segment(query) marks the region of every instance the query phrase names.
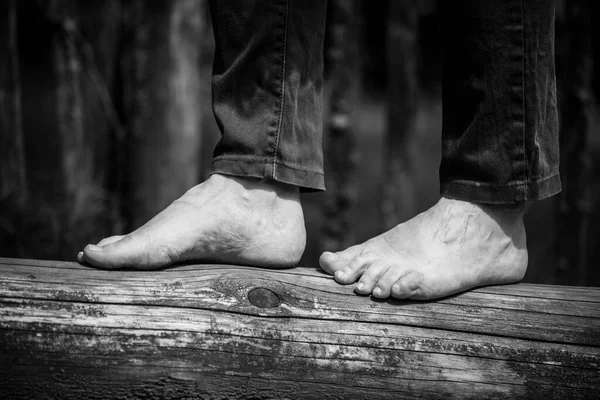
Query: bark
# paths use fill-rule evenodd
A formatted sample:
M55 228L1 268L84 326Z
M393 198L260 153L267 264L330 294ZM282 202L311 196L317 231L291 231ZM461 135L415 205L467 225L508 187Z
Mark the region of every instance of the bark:
M385 230L413 216L416 209L415 183L411 180L415 170L412 165L412 158L414 154L411 148L414 139L417 107L417 98L418 80L416 71L417 51L417 39L418 3L414 0L390 1L389 18L387 36L388 106L388 124L385 142L384 175L384 181L382 185L382 201L381 206L382 224Z
M357 100L356 96L360 85L358 64L357 5L355 0L334 0L329 3L329 32L328 59L330 67L330 82L331 90L329 102L330 106L326 123L325 152L326 186L324 213L325 217L322 227L321 251L339 251L353 244L355 233L355 222L352 218L352 212L357 200L357 184L356 175L358 163L358 156L353 119Z
M128 213L132 227L142 224L199 181L201 109L199 78L200 72L200 42L203 22L204 4L199 0L153 1L133 0L126 3L126 31L128 37L123 57L123 79L125 88L124 109L128 124L128 176L125 200L129 203Z

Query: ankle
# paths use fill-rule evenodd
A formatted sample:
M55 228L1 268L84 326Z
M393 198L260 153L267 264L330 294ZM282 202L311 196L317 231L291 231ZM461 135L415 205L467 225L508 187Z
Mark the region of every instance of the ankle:
M483 213L504 228L516 229L519 231L524 228L524 223L525 203L494 204L480 203L442 197L439 202L455 209L462 209L466 211L470 210Z
M232 184L239 185L243 192L250 194L259 194L259 192L273 193L278 197L286 199L299 199L299 187L294 185L283 183L272 179L266 178L247 177L230 175L215 173L209 178L224 184Z
M474 206L488 213L502 215L509 217L518 219L523 217L526 207L526 203L524 202L511 203L501 204L487 203L473 202L465 200L442 197L441 196L440 203L456 203L458 204Z
M501 224L522 225L524 221L525 203L501 204L479 204L479 207L491 217Z

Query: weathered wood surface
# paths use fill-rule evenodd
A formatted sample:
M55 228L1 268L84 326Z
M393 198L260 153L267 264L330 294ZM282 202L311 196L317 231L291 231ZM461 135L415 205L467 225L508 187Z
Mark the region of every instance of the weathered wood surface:
M240 398L354 398L529 398L596 398L600 387L600 289L522 284L483 288L435 302L379 301L354 295L351 286L340 286L316 268L270 270L224 265L193 265L152 272L96 270L68 262L0 259L0 398Z

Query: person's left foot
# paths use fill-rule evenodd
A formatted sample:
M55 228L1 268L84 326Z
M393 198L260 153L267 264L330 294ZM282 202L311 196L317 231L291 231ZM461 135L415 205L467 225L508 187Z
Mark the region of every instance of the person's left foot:
M121 268L154 269L185 261L215 262L278 268L292 267L297 264L305 248L306 234L298 187L264 179L246 178L214 174L204 182L191 189L144 225L128 235L105 238L96 245L89 245L76 257L80 262L107 269Z
M524 206L519 204L516 208L478 204L442 198L437 204L425 212L366 242L337 253L325 252L319 260L321 267L327 272L333 275L339 284L352 284L359 278L355 290L360 294L383 298L391 297L423 300L436 299L483 285L514 283L523 279L527 266L526 236L523 222Z

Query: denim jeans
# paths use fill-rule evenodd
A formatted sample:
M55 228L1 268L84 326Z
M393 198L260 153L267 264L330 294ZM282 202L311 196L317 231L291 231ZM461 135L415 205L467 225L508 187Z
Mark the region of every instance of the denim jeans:
M266 178L298 186L304 189L324 190L322 135L323 46L325 25L326 0L215 0L210 2L216 44L212 83L214 112L222 137L215 149L212 167L213 172L239 176Z
M441 194L446 197L475 202L507 204L545 198L560 191L555 71L554 66L554 0L457 0L439 2L443 16L443 38L444 50L442 160L440 168ZM322 139L323 48L326 0L213 0L210 4L216 43L213 77L213 108L222 136L214 152L213 172L238 176L266 178L298 186L303 190L324 190Z

